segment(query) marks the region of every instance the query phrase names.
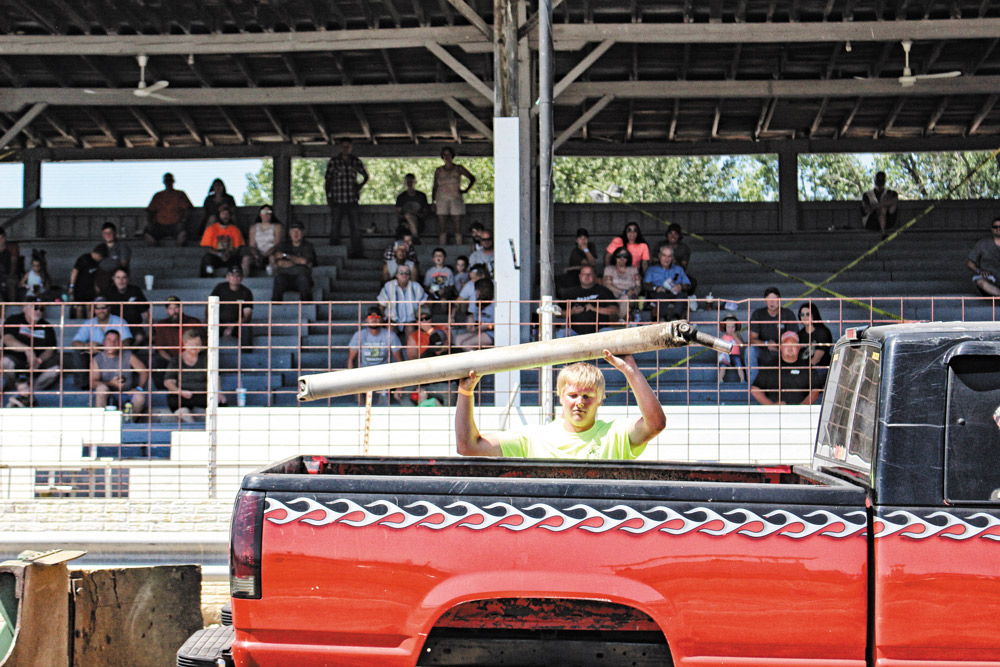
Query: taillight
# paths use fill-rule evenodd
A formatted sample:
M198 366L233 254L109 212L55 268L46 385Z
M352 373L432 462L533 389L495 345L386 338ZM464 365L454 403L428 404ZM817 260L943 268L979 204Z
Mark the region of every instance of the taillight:
M230 554L230 584L231 596L236 598L257 599L261 597L260 575L261 571L261 538L265 493L256 491L241 491L238 496L234 508L231 525Z

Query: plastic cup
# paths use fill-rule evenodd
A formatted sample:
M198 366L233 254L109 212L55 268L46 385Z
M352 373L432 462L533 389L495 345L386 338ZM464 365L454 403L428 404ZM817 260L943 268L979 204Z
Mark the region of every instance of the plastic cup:
M146 290L152 290L154 286L154 275L150 274L146 274L144 277Z

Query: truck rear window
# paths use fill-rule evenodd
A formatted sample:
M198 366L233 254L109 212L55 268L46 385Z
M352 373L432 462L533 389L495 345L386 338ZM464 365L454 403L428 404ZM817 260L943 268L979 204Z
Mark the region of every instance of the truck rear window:
M868 476L871 472L877 423L877 413L881 368L879 347L868 342L842 347L835 351L831 365L826 390L828 394L824 402L819 425L816 450L816 456L841 463Z

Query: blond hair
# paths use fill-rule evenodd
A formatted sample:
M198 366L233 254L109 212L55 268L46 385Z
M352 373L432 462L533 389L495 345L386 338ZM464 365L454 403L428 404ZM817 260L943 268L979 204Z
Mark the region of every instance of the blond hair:
M594 388L598 393L602 398L605 390L605 379L600 370L595 365L579 362L562 368L557 377L557 394L561 396L566 385L571 383L582 388Z

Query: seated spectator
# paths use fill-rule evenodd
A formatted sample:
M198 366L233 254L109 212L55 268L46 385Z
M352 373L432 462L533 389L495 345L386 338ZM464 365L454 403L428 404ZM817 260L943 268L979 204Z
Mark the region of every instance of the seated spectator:
M7 240L6 231L0 226L0 301L11 301L16 298L17 288L21 277L22 261L15 244Z
M206 228L210 225L212 221L217 220L219 216L219 212L222 207L230 207L235 211L237 207L235 200L231 195L227 193L225 184L221 179L217 178L212 182L207 196L202 205L202 215L199 227L196 231L196 238L201 238ZM238 223L234 217L233 224Z
M630 222L625 225L621 234L613 239L607 247L604 259L605 266L611 265L614 252L621 247L625 247L632 256L633 265L638 269L640 275L644 275L650 263L649 248L637 222Z
M597 283L595 269L589 265L581 268L578 287L567 290L564 311L567 316L567 327L559 329L556 337L563 337L594 333L602 326L619 320L619 306L614 294L607 288Z
M29 269L22 277L20 282L19 299L31 301L36 299L51 300L53 297L52 292L53 284L48 272L45 257L45 251L39 250L33 250Z
M387 282L393 277L400 266L406 266L411 269L411 273L416 273L416 266L414 261L407 258L408 251L410 247L403 241L397 241L394 246L393 250L394 254L392 258L385 261L382 267L382 281Z
M729 312L722 320L720 328L720 336L722 340L733 344L732 351L728 354L719 352L718 356L719 368L719 382L724 381L727 369L735 369L741 382L745 381L742 359L742 346L745 344L740 334L741 324L735 314Z
M252 334L250 324L252 319L253 299L252 291L242 284L243 276L241 267L229 267L226 276L226 281L218 284L209 295L219 297L221 303L219 308L220 336L236 339L238 345L245 351L249 351L252 347Z
M561 295L567 289L577 286L579 282L579 272L583 265L596 267L596 246L590 241L588 229L580 227L576 232L575 244L568 257L566 266L563 275L558 277L556 286L558 294Z
M478 221L472 221L470 228L470 234L472 238L472 253L482 249L481 240L481 235L485 228L483 224Z
M432 265L425 273L423 284L430 298L437 301L446 301L454 299L457 294L454 284L454 274L451 268L445 264L447 253L443 248L438 247L434 249L432 256Z
M284 228L280 221L273 217L273 209L268 203L259 208L256 220L251 227L247 236L247 244L242 247L242 267L245 276L250 277L254 268L259 269L264 268L268 276L273 275L276 248L285 238Z
M15 382L15 390L11 393L5 406L8 408L31 408L38 407L38 400L32 394L30 377L26 375L17 375Z
M494 341L495 306L494 299L494 285L492 280L488 278L481 278L475 282L476 300L474 305L470 307L469 324L466 331L455 336L454 341L455 346L465 350L473 350L492 346Z
M163 175L165 189L156 193L147 207L147 224L144 230L144 237L148 245L155 245L164 238L175 238L178 245L183 245L187 239L187 229L193 207L185 192L174 189L175 178L170 172Z
M470 256L469 260L472 265L482 264L486 266L488 273L488 277L495 279L495 256L494 251L493 236L491 231L484 229L480 234L479 242L481 247L474 252Z
M991 223L991 236L978 240L967 257L967 267L973 271L972 281L980 296L1000 296L1000 216L996 216Z
M440 326L433 323L431 307L425 304L420 307L417 328L408 336L405 353L406 359L428 358L450 353L449 328Z
M298 291L301 301L311 301L313 286L312 271L317 261L317 255L314 247L309 241L304 239L304 225L299 221L293 221L289 228L289 238L281 242L275 249L275 275L271 301L282 301L285 292L291 290Z
M398 337L391 327L385 324L379 307L372 306L368 309L364 327L355 332L348 345L347 368L367 367L390 363L390 361L401 361L401 345ZM380 398L384 404L388 404L388 391L383 391L373 395L373 403L377 403ZM359 404L364 404L364 395L358 395Z
M886 180L886 174L880 170L875 176L873 189L864 193L861 200L861 207L862 219L865 229L872 231L880 230L882 239L887 238L887 230L895 226L898 216L898 192L885 188Z
M407 247L406 260L413 262L413 270L415 275L418 274L419 261L413 240L414 238L408 228L404 226L397 227L394 242L383 251L383 261L388 262L395 258L396 247L399 242L404 242ZM395 274L390 274L386 280L390 279Z
M656 320L663 321L686 318L687 313L687 298L690 287L690 282L683 269L674 262L673 251L669 246L662 246L658 254L658 263L650 267L645 273L643 280L644 293L654 309Z
M469 263L468 259L465 255L461 255L455 260L454 279L454 285L456 293L460 293L469 281Z
M132 333L132 346L137 347L145 346L149 340L150 306L144 293L140 287L129 282L129 270L121 267L114 271L112 278L112 284L101 293L110 305L112 314L120 316L128 325Z
M164 384L168 392L167 401L169 409L183 421L189 423L194 422L195 414L203 414L207 408L208 372L207 352L204 346L203 334L199 330L191 329L182 334L181 352L168 366ZM218 393L218 403L223 406L227 403L225 395Z
M416 178L414 174L408 172L404 177L405 190L397 196L395 204L398 226L405 226L411 234L415 244L419 244L419 235L423 230L425 218L430 214L430 207L426 194L416 189Z
M780 306L781 295L776 287L771 286L764 290L765 307L756 309L750 314L749 329L749 341L747 357L748 379L751 384L762 367L777 365L779 342L783 333L794 330L795 317L789 309Z
M44 307L39 301L24 304L20 312L8 316L3 324L2 351L0 358L0 367L8 384L13 383L17 377L23 376L28 382L28 393L49 388L59 379L60 369L57 340L53 328L44 317Z
M798 340L800 344L802 360L809 366L818 371L818 376L821 383L825 381L826 373L831 361L831 352L834 342L831 331L822 320L819 310L816 304L810 301L801 305L798 311L799 319L802 325L798 333Z
M399 331L402 335L407 336L415 330L418 312L420 307L426 300L427 296L421 285L417 282L412 280L412 273L410 268L404 265L398 268L394 279L386 282L378 294L377 299L385 312L387 321Z
M641 292L641 282L638 270L632 263L632 259L628 250L624 248L618 248L613 255L614 264L605 266L602 284L612 292L619 301L619 313L624 321L628 319L632 304L637 300Z
M76 261L72 270L67 292L69 300L78 304L72 307L71 317L79 319L86 317L88 310L87 303L93 301L98 294L96 279L99 273L100 262L107 256L107 245L101 242L92 250L79 256Z
M691 274L689 267L691 255L691 251L688 245L682 241L683 237L683 232L681 226L676 223L671 223L667 228L665 244L669 246L674 252L674 262L682 267L690 282L691 286L689 290L689 294L694 294L697 287L697 281Z
M469 278L459 293L455 305L451 314L451 321L457 323L466 322L471 308L476 303L476 298L475 283L480 279L488 277L488 271L485 265L478 264L472 266L469 270Z
M113 329L106 332L102 350L92 357L90 371L90 384L95 393L95 407L103 407L114 405L124 410L127 404L131 403L133 414L143 414L146 404L145 389L147 385L149 373L146 365L140 360L138 355L122 347L122 343L119 333Z
M112 276L115 270L119 268L129 269L132 255L131 250L127 244L118 240L117 227L113 222L106 222L102 227L101 233L103 242L107 249L107 254L101 261L96 281L98 294L110 285Z
M73 365L75 369L89 369L92 356L99 352L102 346L106 332L111 329L117 330L120 334L124 345L131 346L133 335L126 322L117 315L111 314L106 298L102 296L98 296L90 307L91 318L82 324L72 340L73 356ZM86 381L78 381L78 386L84 388Z
M240 249L245 243L242 233L236 225L234 210L226 205L220 208L218 221L207 227L201 240L201 246L207 250L201 261L200 276L204 277L213 275L215 271L236 266L241 266Z
M166 317L154 323L152 330L153 352L151 365L153 369L153 378L157 388L164 389L165 370L174 359L180 354L182 333L189 330L201 330L203 325L200 319L182 312L182 305L180 299L176 296L167 296L166 305Z
M822 386L819 381L817 373L809 368L800 357L800 348L797 332L785 331L781 336L777 365L761 369L754 380L750 390L752 396L762 405L812 405L819 397Z

